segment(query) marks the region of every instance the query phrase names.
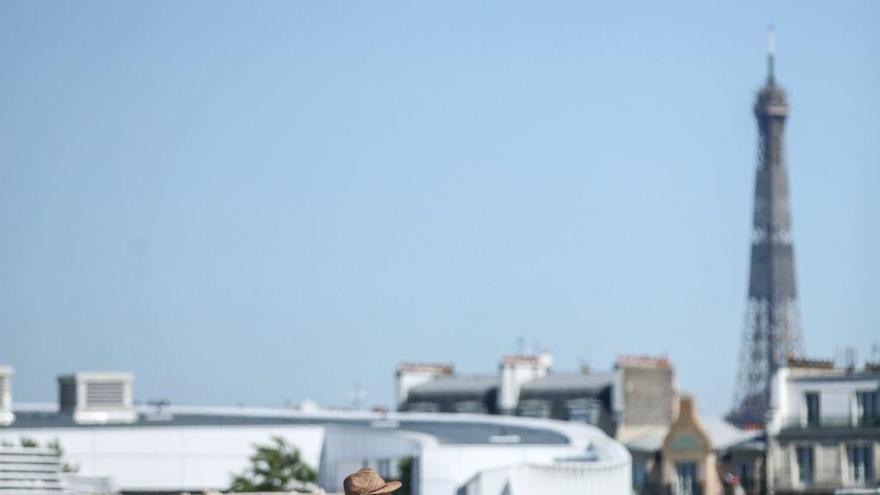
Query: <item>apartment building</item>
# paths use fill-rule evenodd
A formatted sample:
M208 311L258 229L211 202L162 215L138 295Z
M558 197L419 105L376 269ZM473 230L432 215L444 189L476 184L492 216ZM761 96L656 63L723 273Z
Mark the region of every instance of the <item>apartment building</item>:
M768 439L767 464L771 491L777 494L802 493L819 494L848 489L878 487L880 441L880 365L868 363L863 369L835 368L831 361L791 360L788 367L780 369L774 377L772 385L770 419L767 427Z

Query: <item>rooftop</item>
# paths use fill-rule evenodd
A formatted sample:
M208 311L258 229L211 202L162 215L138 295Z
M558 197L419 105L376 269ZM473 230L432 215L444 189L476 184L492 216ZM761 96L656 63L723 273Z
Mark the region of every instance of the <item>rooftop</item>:
M436 372L450 374L452 373L454 369L453 365L445 363L428 363L404 362L399 365L398 372Z
M499 380L497 375L493 374L474 374L470 375L454 375L439 377L429 382L413 387L410 392L410 397L417 396L421 394L443 395L477 394L481 395L489 392L493 389L499 387Z
M825 369L830 370L834 369L834 364L832 360L818 359L813 359L802 357L791 357L788 361L788 366L794 368L802 368Z
M70 415L41 408L22 408L16 410L16 421L10 426L0 426L0 436L7 432L18 436L22 430L35 429L106 429L222 426L301 425L364 427L425 434L435 437L440 444L495 444L497 438L516 439L516 443L553 445L568 444L570 439L558 429L550 426L537 426L533 423L522 419L462 414L402 413L383 414L358 411L325 411L306 413L294 410L263 408L169 406L162 409L162 415L155 415L156 407L139 406L136 422L98 425L75 423Z
M633 366L644 367L667 368L671 366L668 358L664 356L634 355L622 355L617 358L616 366Z
M542 378L525 383L522 387L522 392L545 392L586 391L596 392L613 385L614 375L610 373L551 373Z
M538 364L540 361L540 357L536 355L527 354L521 354L519 355L507 355L503 356L501 361L503 365L518 364Z
M719 417L701 417L701 424L711 440L715 450L725 450L737 445L751 443L762 434L758 431L748 431L740 429ZM648 434L640 436L625 443L628 448L635 451L654 452L661 450L668 429L660 429Z
M790 378L792 381L804 383L819 382L837 382L860 381L876 381L880 380L880 371L853 371L851 372L842 372L838 374L823 374L801 375L791 376Z

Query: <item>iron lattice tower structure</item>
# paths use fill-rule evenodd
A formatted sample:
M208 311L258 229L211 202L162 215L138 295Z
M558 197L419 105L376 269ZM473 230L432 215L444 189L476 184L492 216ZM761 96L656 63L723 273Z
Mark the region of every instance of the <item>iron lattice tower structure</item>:
M773 375L791 357L801 354L800 325L795 276L795 269L789 200L788 173L784 151L784 127L789 111L785 90L776 83L774 69L774 41L771 29L768 42L768 74L766 84L759 90L754 108L759 130L759 154L755 180L753 223L747 314L740 357L732 420L739 424L764 424L770 401L770 382Z

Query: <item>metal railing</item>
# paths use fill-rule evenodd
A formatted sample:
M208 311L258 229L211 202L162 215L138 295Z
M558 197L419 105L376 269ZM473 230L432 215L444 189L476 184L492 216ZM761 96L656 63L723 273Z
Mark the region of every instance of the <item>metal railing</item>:
M777 489L831 489L865 487L874 487L880 484L873 472L865 473L855 479L845 466L841 469L815 469L805 480L801 480L800 474L794 466L787 465L778 467L772 471L772 485Z
M821 416L818 418L807 418L799 416L787 418L783 421L783 428L787 429L806 428L880 428L880 417L833 416Z

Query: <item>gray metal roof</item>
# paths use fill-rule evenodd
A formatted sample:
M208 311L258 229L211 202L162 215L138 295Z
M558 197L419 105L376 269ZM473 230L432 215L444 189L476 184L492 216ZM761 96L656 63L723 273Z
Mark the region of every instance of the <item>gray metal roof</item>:
M410 396L433 395L481 395L489 392L494 388L499 387L499 380L497 375L476 374L474 375L455 375L440 377L424 384L413 387L410 391Z
M521 388L522 392L541 392L580 391L597 392L613 384L614 375L610 373L592 373L588 374L578 373L550 373L543 378L525 383Z
M496 437L517 438L517 444L568 444L570 440L566 436L552 429L496 423L488 416L483 420L474 420L455 415L437 415L437 420L430 419L431 415L420 414L418 419L408 419L406 412L388 416L388 420L383 420L381 416L353 413L348 417L339 413L319 414L312 416L280 412L276 414L251 414L244 410L238 414L229 411L199 413L177 412L172 407L161 420L151 420L148 414L140 413L134 423L97 425L79 424L74 422L71 415L57 412L39 411L16 411L16 420L11 426L0 426L0 434L7 433L17 434L21 430L62 428L93 429L133 428L198 427L210 426L219 427L229 426L306 425L371 427L427 434L436 437L440 444L493 444Z
M708 417L700 419L716 450L724 450L736 445L753 439L762 433L759 431L749 431L740 429L720 417Z
M859 371L851 373L836 375L815 375L791 376L790 380L794 382L824 382L871 381L876 381L880 382L880 372L872 372Z
M662 432L655 432L647 433L627 442L625 445L630 451L647 452L654 452L659 451L662 447L663 441L667 431Z
M738 428L719 417L701 417L700 421L716 450L725 450L737 445L744 444L754 440L761 435L761 431L746 431ZM626 447L633 451L652 452L658 451L661 449L668 430L660 432L654 432L636 438L626 443Z

